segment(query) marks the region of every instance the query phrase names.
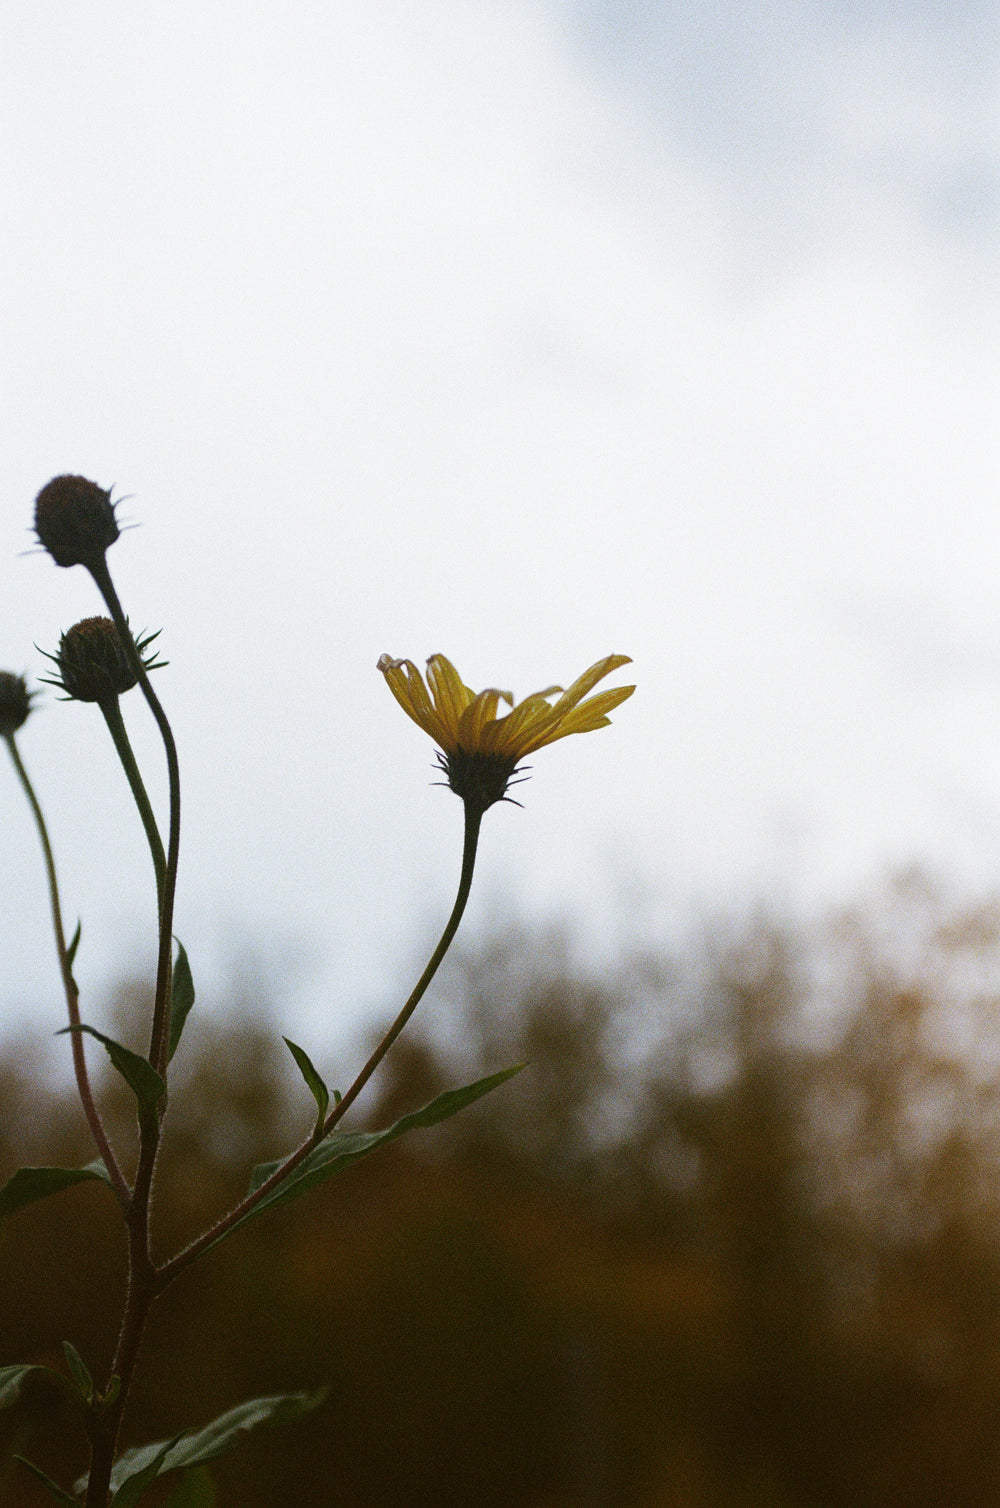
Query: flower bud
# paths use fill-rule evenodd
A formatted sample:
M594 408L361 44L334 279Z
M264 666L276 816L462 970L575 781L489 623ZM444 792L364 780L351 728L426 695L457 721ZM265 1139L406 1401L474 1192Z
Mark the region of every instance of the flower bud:
M62 634L57 654L45 656L53 661L59 672L58 678L50 678L48 683L63 689L70 699L99 703L110 702L137 684L137 677L114 622L106 617L98 616L82 620ZM134 641L139 657L157 635L153 633ZM159 667L154 656L142 661L147 670Z
M81 476L64 475L52 479L38 494L35 504L35 528L39 541L59 566L66 567L79 564L92 568L102 562L106 550L120 536L110 492Z
M28 692L25 677L6 671L0 671L0 737L10 737L24 724L31 710L31 693Z

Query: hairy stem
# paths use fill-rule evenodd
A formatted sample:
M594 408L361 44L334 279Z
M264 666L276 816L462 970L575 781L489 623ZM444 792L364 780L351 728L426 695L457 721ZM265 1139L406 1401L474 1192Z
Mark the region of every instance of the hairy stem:
M129 1267L126 1303L109 1382L109 1389L116 1378L119 1384L116 1396L104 1407L99 1401L92 1409L88 1429L91 1453L85 1508L107 1508L110 1497L110 1481L122 1419L148 1313L156 1294L153 1269L148 1252L148 1206L135 1206L128 1216L129 1252Z

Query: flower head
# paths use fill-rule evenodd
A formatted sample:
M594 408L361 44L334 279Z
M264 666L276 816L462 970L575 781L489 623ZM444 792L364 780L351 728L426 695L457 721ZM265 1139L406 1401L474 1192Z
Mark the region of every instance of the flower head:
M59 649L55 655L45 654L58 668L58 677L46 678L48 683L64 690L70 699L100 703L112 700L135 686L137 677L114 622L106 617L97 616L82 620L61 635ZM132 640L146 670L158 668L164 663L156 661L154 652L146 657L145 652L158 632Z
M32 696L27 687L25 677L6 671L0 671L0 737L9 738L23 725L30 713Z
M107 549L118 537L120 532L110 492L82 476L60 475L45 485L36 497L34 521L38 540L59 566L66 567L79 564L92 568L101 564Z
M589 668L565 691L557 685L529 696L515 706L512 694L492 688L476 693L464 685L450 660L438 653L429 659L426 682L412 661L382 656L377 664L395 697L410 717L439 744L438 760L452 791L482 811L504 797L520 762L529 753L570 734L594 730L610 723L607 714L634 693L634 685L587 695L601 679L631 660L627 655L610 655ZM512 710L498 717L501 701Z

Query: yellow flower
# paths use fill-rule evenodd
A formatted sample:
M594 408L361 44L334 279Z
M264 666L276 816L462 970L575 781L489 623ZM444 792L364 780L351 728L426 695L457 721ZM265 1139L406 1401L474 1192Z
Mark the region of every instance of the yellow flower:
M565 691L557 685L531 695L515 706L511 693L492 688L476 693L464 685L450 660L438 653L429 659L426 682L412 661L382 656L377 664L402 709L440 746L438 759L451 790L483 811L504 796L520 761L526 755L569 734L586 732L608 725L611 712L634 692L634 685L587 695L596 684L630 660L626 655L610 655L589 668ZM501 701L512 709L498 717Z

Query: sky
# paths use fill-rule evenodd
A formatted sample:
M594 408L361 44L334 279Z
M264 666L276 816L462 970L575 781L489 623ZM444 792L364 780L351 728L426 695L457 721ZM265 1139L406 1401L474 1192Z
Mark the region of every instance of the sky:
M630 653L638 690L603 731L541 750L516 806L488 814L467 930L480 936L512 912L567 917L597 949L663 936L679 906L758 901L781 910L851 898L897 866L918 862L981 892L1000 874L1000 630L997 400L1000 341L1000 22L992 4L625 3L621 0L291 0L279 7L256 0L7 0L0 15L0 436L0 663L35 680L64 628L102 608L89 577L30 551L33 496L50 477L69 470L116 488L126 530L108 560L133 625L163 631L158 687L181 745L184 825L176 928L207 993L234 975L276 1003L307 1044L393 1009L404 973L449 908L460 856L461 804L432 782L430 741L400 713L375 667L379 656L449 655L468 684L527 692L572 678L606 653ZM85 1019L103 1020L110 982L152 958L152 869L98 712L46 695L18 740L52 827L67 914L83 918L78 966ZM41 861L11 769L0 782L7 861L0 866L0 1024L60 1017ZM137 692L122 707L160 811L164 762Z

